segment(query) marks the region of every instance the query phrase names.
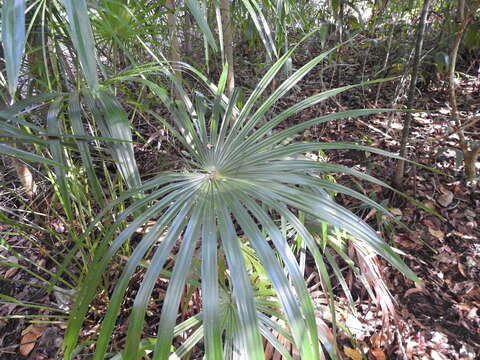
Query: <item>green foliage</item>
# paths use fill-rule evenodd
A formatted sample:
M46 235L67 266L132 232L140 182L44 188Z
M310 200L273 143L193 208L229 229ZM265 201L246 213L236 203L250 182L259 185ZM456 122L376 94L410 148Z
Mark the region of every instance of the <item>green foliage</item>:
M24 0L5 0L2 9L2 43L4 51L9 92L11 97L14 97L17 87L19 74L23 56L25 41L25 4Z
M471 51L478 50L480 47L480 21L476 21L471 24L466 31L464 35L463 41L463 45L469 50Z
M96 63L96 56L95 45L93 39L93 35L88 14L87 5L85 0L65 0L64 2L67 13L70 26L71 36L74 45L77 51L77 55L82 68L83 72L88 84L93 91L97 91L99 86Z

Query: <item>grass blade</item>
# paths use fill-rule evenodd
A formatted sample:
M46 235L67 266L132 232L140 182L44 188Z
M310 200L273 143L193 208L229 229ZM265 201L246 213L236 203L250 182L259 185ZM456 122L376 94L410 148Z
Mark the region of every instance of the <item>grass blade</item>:
M50 165L61 168L66 169L64 165L57 162L29 152L15 148L15 147L4 144L0 144L0 153L10 156L22 159L23 160L33 162L37 162Z

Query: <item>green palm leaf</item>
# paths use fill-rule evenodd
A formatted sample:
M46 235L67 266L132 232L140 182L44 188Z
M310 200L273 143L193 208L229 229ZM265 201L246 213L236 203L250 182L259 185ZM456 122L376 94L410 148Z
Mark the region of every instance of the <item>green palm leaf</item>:
M64 150L60 142L61 131L58 116L60 112L63 99L59 96L51 105L48 111L47 118L48 134L52 139L49 140L49 144L53 159L55 161L66 166L66 163L64 155ZM66 172L64 167L55 167L56 179L55 183L59 190L60 200L66 213L68 219L73 220L73 212L70 199L70 193L67 180Z
M204 12L201 8L199 3L195 0L186 0L185 2L203 33L208 43L215 52L218 48L205 16Z
M4 0L2 10L2 40L6 65L6 69L8 82L8 89L12 100L17 88L19 72L21 67L25 44L25 0Z
M220 316L218 305L220 303L219 296L219 281L218 277L217 248L218 239L217 234L216 219L214 211L214 203L212 198L208 198L205 207L205 222L202 228L202 251L201 255L202 259L201 269L203 312L203 318L206 352L210 359L217 360L223 359Z
M64 3L70 27L71 37L74 45L86 80L91 89L96 91L99 86L99 82L97 73L95 47L88 11L86 0L64 0Z

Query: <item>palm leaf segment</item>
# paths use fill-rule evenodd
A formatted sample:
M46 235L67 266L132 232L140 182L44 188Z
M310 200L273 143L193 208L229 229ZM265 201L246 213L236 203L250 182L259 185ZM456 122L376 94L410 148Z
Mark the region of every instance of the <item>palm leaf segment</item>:
M417 278L393 250L363 221L331 200L323 189L346 193L382 210L387 211L363 195L321 178L322 173L336 171L345 172L344 168L300 158L302 153L327 147L334 148L333 144L304 144L284 145L285 140L313 125L336 119L372 114L383 110L354 110L323 116L272 134L272 130L283 120L304 109L352 87L344 87L315 95L272 117L265 116L274 103L300 81L306 73L330 53L322 54L298 70L259 105L259 101L271 81L291 54L292 49L276 62L260 82L240 111L235 107L237 92L229 100L223 95L226 79L226 70L222 75L218 85L207 84L215 95L212 102L207 102L203 96L197 96L192 103L179 86L178 90L184 97L184 104L174 103L152 84L152 88L170 110L176 126L170 129L184 146L185 169L177 173L165 173L143 184L137 191L149 194L135 199L131 206L117 217L116 221L99 246L96 257L80 291L65 337L66 357L73 351L84 318L104 270L118 250L141 225L154 218L157 222L139 243L128 261L113 293L96 346L95 359L103 359L130 279L142 259L157 242L150 265L139 288L132 310L123 358L132 360L137 354L147 306L156 281L178 241L179 247L162 311L153 359L166 359L170 354L172 340L177 331L175 327L180 300L194 256L200 257L203 310L199 317L203 325L192 336L192 341L198 341L203 333L207 359L221 359L225 357L263 359L262 335L280 349L269 329L282 330L263 312L255 296L242 253L242 235L255 251L273 287L292 341L304 359L324 359L321 345L336 359L335 346L332 335L321 319L315 319L314 308L298 263L276 219L282 218L304 241L322 275L322 285L325 292L331 292L331 285L321 249L298 216L299 211L348 232L358 241L362 241L413 280ZM229 271L229 286L233 289L227 300L219 281L219 253L224 255ZM223 319L229 302L235 310L236 327L232 329L226 326ZM128 216L137 212L147 204L151 205L117 235L117 228ZM116 201L122 201L134 193L130 192ZM339 144L338 148L356 146L352 144ZM184 64L184 69L200 74ZM102 213L107 214L114 202Z

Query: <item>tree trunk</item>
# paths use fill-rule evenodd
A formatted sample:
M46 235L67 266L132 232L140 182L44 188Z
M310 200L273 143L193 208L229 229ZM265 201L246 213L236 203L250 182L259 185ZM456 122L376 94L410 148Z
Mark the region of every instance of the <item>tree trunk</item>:
M192 17L190 13L186 13L185 16L185 26L183 31L184 41L184 53L187 58L191 57L193 56L192 47L192 31L191 33L193 26Z
M233 41L233 37L232 26L230 16L230 0L221 0L220 6L221 12L223 35L223 44L225 55L225 59L228 65L228 72L227 77L226 92L227 96L231 96L235 85L234 74L234 66Z
M448 79L449 83L448 90L449 101L451 110L451 118L458 127L459 143L461 149L464 155L465 173L467 180L473 180L476 176L476 163L480 150L480 146L469 146L468 142L465 137L462 127L462 123L459 117L456 95L455 74L456 64L458 55L458 51L464 34L469 25L473 19L477 10L480 8L480 0L474 0L470 1L466 0L458 0L458 21L459 29L455 35L449 56Z
M412 74L407 101L407 108L412 108L414 103L415 93L418 76L418 72L423 44L427 16L431 0L424 0L420 21L418 25L415 48L413 64ZM400 156L406 158L406 149L410 132L410 128L412 117L411 113L407 113L405 117L400 146ZM401 187L403 182L405 166L405 160L398 160L394 177L393 182L396 187Z
M167 24L169 28L169 35L171 46L170 50L169 59L174 64L172 64L175 68L177 62L180 60L180 45L176 23L177 22L176 13L176 7L175 0L166 0L165 5L169 11L167 15ZM174 73L180 83L182 80L182 72L174 69ZM181 96L174 86L174 95L177 100L181 100Z

